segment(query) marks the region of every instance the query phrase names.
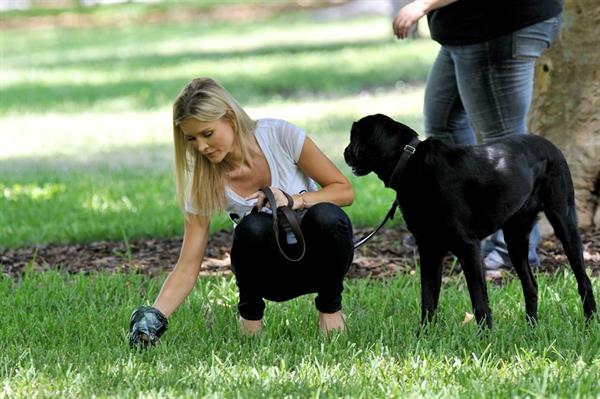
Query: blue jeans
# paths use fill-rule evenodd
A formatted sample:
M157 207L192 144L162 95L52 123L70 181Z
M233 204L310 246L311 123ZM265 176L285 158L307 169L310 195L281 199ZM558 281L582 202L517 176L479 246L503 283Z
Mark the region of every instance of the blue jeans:
M489 142L510 134L528 134L526 120L532 97L535 61L551 44L557 35L560 27L560 15L486 42L466 45L445 45L441 47L427 79L424 111L425 134L453 144L477 144L476 131L483 142ZM539 228L536 224L530 236L529 257L530 263L539 264L536 248L539 238ZM500 231L492 237L493 246L483 244L484 252L498 248L502 254L506 254L506 247Z

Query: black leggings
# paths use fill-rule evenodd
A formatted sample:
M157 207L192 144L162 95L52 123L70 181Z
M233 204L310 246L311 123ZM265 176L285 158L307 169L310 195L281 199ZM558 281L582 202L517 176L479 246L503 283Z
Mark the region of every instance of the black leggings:
M280 253L274 238L271 215L264 213L252 213L244 217L234 231L231 253L231 263L239 291L239 302L238 309L241 316L248 320L258 320L262 319L265 306L264 299L281 302L309 293L319 293L314 302L319 312L334 313L341 309L343 279L353 259L353 236L351 222L345 213L336 205L329 203L319 203L308 209L301 222L301 227L306 243L305 257L300 262L288 262ZM296 255L294 251L297 245L288 246L285 241L285 235L282 230L280 234L281 244L287 253Z

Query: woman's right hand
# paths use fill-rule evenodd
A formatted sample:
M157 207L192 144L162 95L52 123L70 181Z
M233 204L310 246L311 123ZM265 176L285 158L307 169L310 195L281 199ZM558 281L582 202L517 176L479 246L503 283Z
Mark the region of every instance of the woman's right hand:
M259 209L265 207L271 207L271 204L267 200L267 196L260 190L256 192L245 198L245 200L249 200L256 199L255 206ZM276 202L278 208L282 206L287 206L291 205L289 202L288 198L281 189L272 186L270 188L272 192Z
M132 313L130 320L129 345L133 348L141 344L143 348L147 348L148 344L155 345L160 337L168 328L168 321L164 314L154 307L148 306L138 306Z
M426 14L426 5L421 1L416 0L410 3L400 9L393 21L393 29L395 36L399 39L403 39L407 37L410 30L417 22L422 17Z
M452 3L454 3L458 0L414 0L400 9L394 19L393 24L393 29L395 36L399 39L403 39L407 37L412 27L416 24L419 19L431 11L444 7Z

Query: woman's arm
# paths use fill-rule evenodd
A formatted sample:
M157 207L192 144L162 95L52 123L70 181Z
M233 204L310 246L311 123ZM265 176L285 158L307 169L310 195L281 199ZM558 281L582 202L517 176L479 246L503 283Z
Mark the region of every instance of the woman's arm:
M306 136L303 145L297 164L297 165L303 172L317 182L322 188L318 191L292 195L293 201L292 209L298 209L307 208L317 203L324 202L328 202L333 203L339 206L344 206L352 204L354 197L354 193L350 182L332 162L327 157L308 136ZM267 201L265 195L260 191L258 191L245 198L246 200L257 199L256 205L260 208L264 206ZM274 196L278 206L288 205L288 200L279 188L272 188Z
M174 269L167 277L153 306L161 311L165 316L169 316L181 305L196 283L207 244L210 221L209 218L193 214L186 213L185 220L185 231L179 259Z
M354 197L354 193L351 185L349 181L333 163L327 157L308 136L306 136L297 165L305 173L313 179L323 188L319 191L293 195L294 203L293 208L298 208L309 207L314 204L321 202L330 202L340 206L344 206L352 204Z

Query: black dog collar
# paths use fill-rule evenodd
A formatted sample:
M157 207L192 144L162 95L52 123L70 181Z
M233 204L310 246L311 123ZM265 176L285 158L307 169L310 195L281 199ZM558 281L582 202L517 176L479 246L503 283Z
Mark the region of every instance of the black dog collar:
M408 144L404 146L403 152L390 177L387 187L390 187L393 183L395 179L401 175L409 159L416 151L416 146L421 142L416 136ZM389 219L393 219L396 210L398 206L397 200L394 200L393 204L382 222L376 229L359 240L354 242L354 250L356 250L374 236L385 224Z
M393 171L390 177L388 182L387 187L393 187L393 183L403 172L410 157L415 153L417 145L421 142L418 137L414 137L409 143L410 144L405 145L402 154Z

